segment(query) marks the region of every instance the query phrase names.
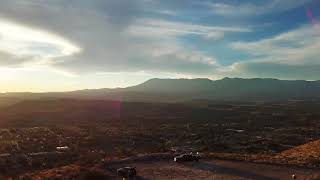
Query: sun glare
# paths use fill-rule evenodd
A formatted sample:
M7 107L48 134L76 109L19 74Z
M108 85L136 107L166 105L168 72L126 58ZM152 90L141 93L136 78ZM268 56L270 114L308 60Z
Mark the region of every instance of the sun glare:
M15 77L15 73L14 70L13 70L9 68L0 68L0 80L3 81L10 80L14 78Z
M37 29L25 26L15 23L3 20L0 20L0 51L4 51L4 52L18 56L36 56L42 58L52 58L56 57L67 56L80 52L82 50L78 46L63 38L54 34Z

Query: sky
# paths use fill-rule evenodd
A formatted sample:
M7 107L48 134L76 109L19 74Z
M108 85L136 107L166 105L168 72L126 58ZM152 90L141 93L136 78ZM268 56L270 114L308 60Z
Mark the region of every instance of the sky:
M126 87L138 84L152 78L199 78L220 79L224 77L257 78L272 78L294 80L298 79L307 80L320 80L320 23L320 0L160 0L22 0L0 0L0 92L7 92L30 91L34 92L55 91L68 91L80 89Z

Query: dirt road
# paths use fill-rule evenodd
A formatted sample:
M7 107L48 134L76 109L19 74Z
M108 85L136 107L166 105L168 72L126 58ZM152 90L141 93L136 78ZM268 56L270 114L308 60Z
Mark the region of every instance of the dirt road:
M298 180L301 179L307 179L314 176L314 179L320 179L317 175L318 173L320 176L320 170L287 167L274 165L269 165L243 162L219 160L208 159L197 162L179 163L172 162L171 160L151 161L141 160L135 159L134 162L127 161L123 161L123 163L118 163L111 168L115 168L125 166L133 166L137 169L140 179L161 180L168 180L173 179L177 180L194 179L223 180L245 180L249 179L260 180L287 180L292 179L292 174L296 174Z

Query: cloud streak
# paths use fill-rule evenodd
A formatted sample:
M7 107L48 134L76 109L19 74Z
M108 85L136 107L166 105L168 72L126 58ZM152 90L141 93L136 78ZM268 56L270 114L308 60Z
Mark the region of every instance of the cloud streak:
M294 30L280 34L271 38L261 40L252 42L235 42L231 44L231 48L245 52L251 55L251 59L245 62L233 64L229 69L229 73L236 76L263 77L269 77L289 79L302 79L315 80L320 79L320 63L319 59L320 35L317 27L309 25L306 25Z
M168 21L157 19L139 19L133 26L129 28L128 32L134 35L154 37L155 36L166 37L173 36L196 35L208 38L209 39L218 39L223 38L225 33L247 33L253 31L249 28L235 27L212 26L208 26L195 24L191 24L178 22Z
M310 63L320 63L317 59L318 55L318 50L320 47L320 34L317 27L314 27L310 25L306 25L294 30L280 34L271 38L257 41L253 42L235 42L231 44L232 49L240 50L244 51L256 57L267 59L270 59L270 61L276 61L280 62L293 64Z
M256 16L257 15L276 13L287 11L304 5L308 3L312 2L312 0L272 0L264 3L262 2L243 2L236 4L227 3L223 2L208 2L204 4L210 8L212 13L223 16L236 17Z
M38 59L45 59L61 57L66 56L70 56L77 53L81 51L81 49L67 40L51 33L40 30L34 28L28 27L4 20L0 20L0 50L2 58L2 64L5 62L12 64L16 63L20 60L22 61Z

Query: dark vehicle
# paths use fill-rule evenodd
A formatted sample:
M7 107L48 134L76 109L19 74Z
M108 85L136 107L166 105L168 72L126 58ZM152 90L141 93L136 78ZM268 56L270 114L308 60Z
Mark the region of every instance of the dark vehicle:
M125 167L117 169L117 176L121 178L134 179L137 174L136 169L133 167Z
M193 154L191 153L189 154L184 154L174 157L174 161L176 162L180 162L193 161L199 161L201 157L200 156L197 152L197 154Z

